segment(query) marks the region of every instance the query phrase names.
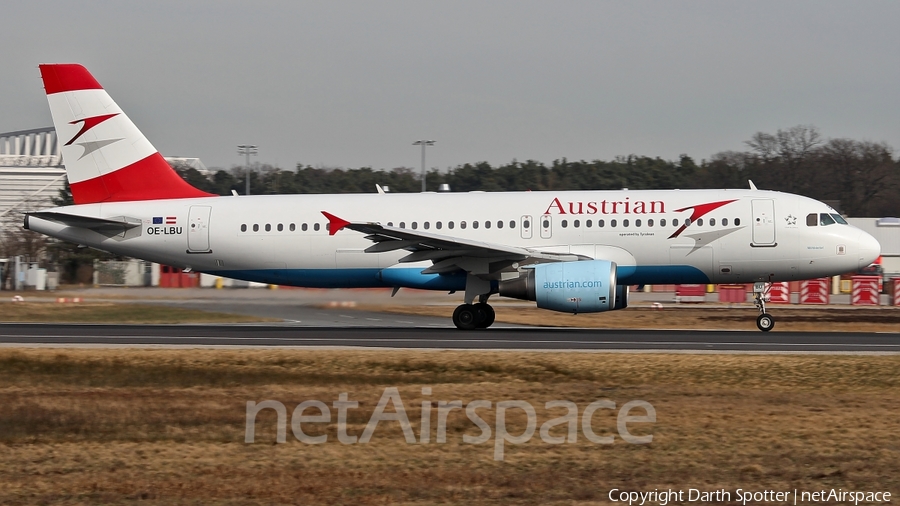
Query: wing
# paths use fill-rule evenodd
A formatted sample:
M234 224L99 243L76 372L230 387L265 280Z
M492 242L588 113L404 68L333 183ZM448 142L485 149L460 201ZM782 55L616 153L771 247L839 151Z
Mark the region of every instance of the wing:
M387 226L376 223L347 221L327 212L321 212L329 221L329 234L333 235L344 228L367 234L365 238L375 243L364 251L374 253L393 251L402 249L411 252L398 261L405 263L431 261L432 266L422 271L423 274L438 274L463 271L489 279L496 277L502 272L511 272L524 265L547 262L587 260L591 258L576 254L544 252L537 250L472 240L428 232Z

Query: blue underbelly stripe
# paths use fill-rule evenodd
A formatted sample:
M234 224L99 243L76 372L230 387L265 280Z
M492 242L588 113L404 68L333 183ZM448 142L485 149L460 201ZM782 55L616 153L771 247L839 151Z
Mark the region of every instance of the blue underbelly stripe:
M465 281L466 277L463 273L422 275L420 267L382 269L374 268L314 269L264 269L207 271L212 275L270 284L316 288L367 288L396 286L446 291L455 290L465 290ZM667 284L710 283L709 277L695 266L622 266L617 269L618 284L638 285L643 284Z

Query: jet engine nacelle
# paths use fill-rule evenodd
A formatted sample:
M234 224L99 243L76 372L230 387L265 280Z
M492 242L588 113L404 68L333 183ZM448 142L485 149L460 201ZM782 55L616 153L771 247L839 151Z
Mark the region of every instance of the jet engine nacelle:
M499 282L499 292L501 296L536 301L539 308L571 313L590 312L599 312L619 309L627 305L627 286L622 292L625 296L623 301L617 304L616 263L604 260L580 261L539 264L529 269L518 278Z

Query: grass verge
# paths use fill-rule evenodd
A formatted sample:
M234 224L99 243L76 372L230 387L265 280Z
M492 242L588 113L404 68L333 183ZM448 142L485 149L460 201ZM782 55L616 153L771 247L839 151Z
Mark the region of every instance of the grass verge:
M583 504L605 502L610 488L647 491L656 488L816 490L835 488L899 492L896 406L900 400L900 356L793 355L789 356L412 351L210 350L0 350L0 504L64 503L69 504L320 504L351 503ZM494 437L484 444L465 444L462 436L481 432L459 409L447 417L447 442L435 443L437 401L461 400L464 404L477 400L524 400L535 406L539 425L565 411L543 408L546 401L562 399L576 403L581 413L590 402L607 398L620 407L631 399L649 401L657 411L657 423L631 425L635 434L654 436L650 445L630 445L618 437L610 446L585 440L579 424L577 443L553 445L542 442L538 433L524 445L505 445L505 461L493 460ZM360 405L349 412L347 434L360 436L386 386L399 388L415 437L420 438L423 401L431 410L430 443L407 444L397 422L381 422L370 444L343 445L337 441L336 408L329 423L303 425L310 435L328 435L326 444L311 445L297 442L287 421L287 444L276 444L276 417L272 409L259 413L255 444L244 444L246 401L278 400L289 414L303 400L321 400L329 406L345 392ZM599 435L617 435L614 410L599 410L590 424ZM520 410L507 415L508 432L521 435L527 424ZM483 419L494 428L495 410L480 410Z
M7 322L75 323L168 324L193 323L239 323L279 321L257 317L181 308L177 307L149 304L113 303L71 303L65 304L46 302L0 302L0 321Z

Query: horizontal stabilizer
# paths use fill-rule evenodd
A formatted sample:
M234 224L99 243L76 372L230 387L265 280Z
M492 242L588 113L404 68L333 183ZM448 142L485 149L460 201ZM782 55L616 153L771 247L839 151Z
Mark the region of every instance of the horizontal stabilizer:
M48 212L37 212L25 213L29 217L34 217L63 224L68 226L93 230L97 230L114 228L122 230L126 230L141 226L141 222L139 219L126 217L108 218L101 218L75 215L64 213L46 211Z

